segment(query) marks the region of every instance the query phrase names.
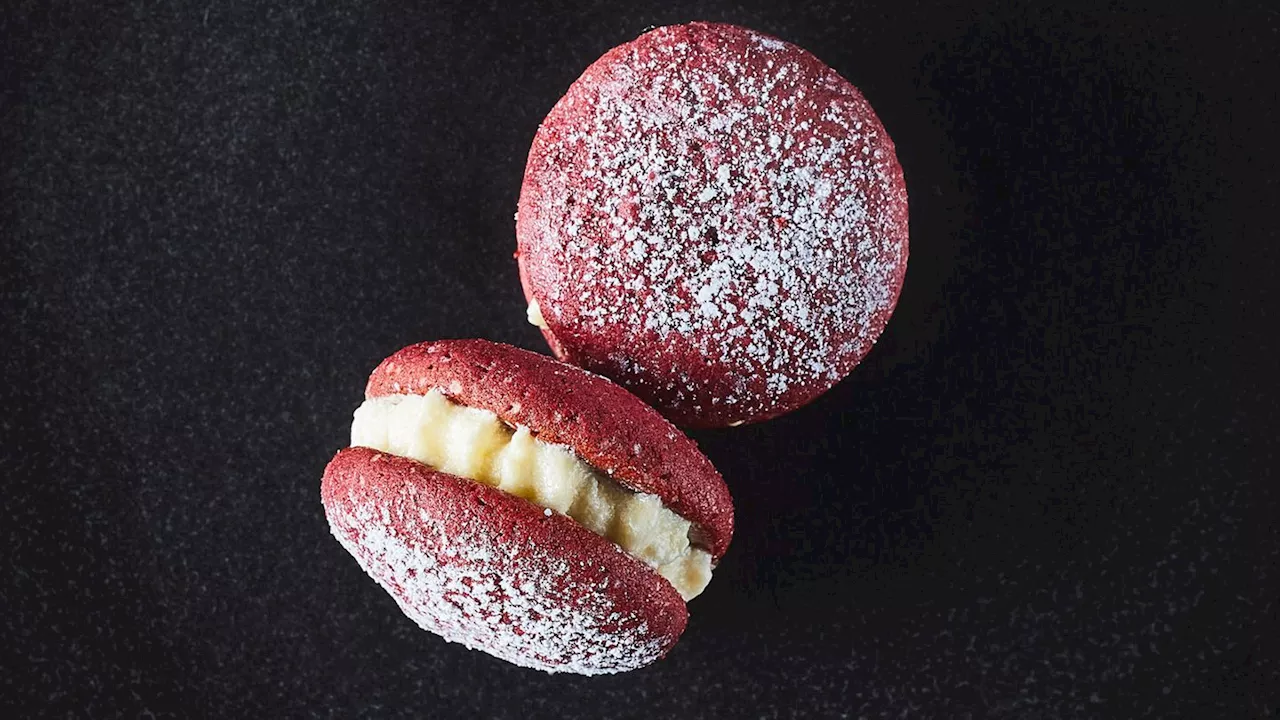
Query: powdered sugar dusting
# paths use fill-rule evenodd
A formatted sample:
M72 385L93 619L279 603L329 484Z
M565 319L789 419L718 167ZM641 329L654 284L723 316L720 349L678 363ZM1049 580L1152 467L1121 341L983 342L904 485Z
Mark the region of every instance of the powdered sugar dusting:
M362 568L391 594L406 615L423 628L469 648L482 650L512 663L549 672L570 672L590 675L621 672L646 665L660 657L672 642L656 635L638 614L615 608L605 591L610 580L607 576L595 593L572 589L587 560L556 557L537 544L519 536L497 537L475 525L445 527L445 519L420 509L413 497L413 485L404 485L398 493L384 494L378 486L353 489L325 503L332 534L357 560ZM411 533L399 528L414 527Z
M833 71L796 47L742 28L699 24L656 30L601 60L578 81L544 123L530 159L520 217L522 258L542 314L575 359L612 376L661 406L693 406L729 421L772 413L786 396L818 394L845 375L876 340L896 299L906 261L906 193L891 143L864 98ZM593 337L608 336L608 347L592 347ZM689 368L710 368L714 383Z

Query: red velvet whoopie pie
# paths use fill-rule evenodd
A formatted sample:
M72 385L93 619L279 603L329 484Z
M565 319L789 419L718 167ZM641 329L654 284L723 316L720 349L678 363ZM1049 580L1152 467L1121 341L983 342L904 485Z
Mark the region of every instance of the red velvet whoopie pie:
M838 73L798 46L738 26L694 23L658 28L609 51L582 74L544 120L530 150L517 215L518 260L530 316L558 358L613 378L682 426L711 427L762 421L806 404L836 384L867 354L887 323L903 284L908 254L908 195L893 143L866 99Z
M702 592L734 531L732 501L722 478L696 445L645 403L606 379L542 355L479 339L412 344L389 357L373 372L353 422L351 447L339 451L323 473L322 500L333 535L418 625L445 638L523 666L554 672L601 674L637 669L667 654L687 624L686 600Z

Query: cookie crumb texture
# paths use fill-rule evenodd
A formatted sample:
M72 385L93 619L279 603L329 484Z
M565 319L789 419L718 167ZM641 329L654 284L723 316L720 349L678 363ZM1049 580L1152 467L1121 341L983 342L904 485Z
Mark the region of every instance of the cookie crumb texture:
M413 461L366 448L342 450L327 467L321 493L333 535L418 625L447 639L522 666L543 670L591 675L621 672L645 666L664 655L675 643L687 623L687 610L674 589L640 562L562 515L528 511L527 502L487 486L433 471ZM584 549L580 552L565 552L565 547Z
M737 26L695 23L656 29L603 55L571 87L540 126L529 156L517 219L521 277L528 300L537 303L549 344L560 358L613 378L684 426L720 426L766 419L808 403L844 377L870 349L889 318L902 284L908 253L907 194L892 142L863 96L832 69L794 45Z

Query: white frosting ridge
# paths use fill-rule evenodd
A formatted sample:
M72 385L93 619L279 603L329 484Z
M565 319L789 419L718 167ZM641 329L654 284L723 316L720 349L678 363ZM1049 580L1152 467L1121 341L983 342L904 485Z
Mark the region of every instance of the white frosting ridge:
M711 554L690 543L691 523L663 505L658 496L630 491L590 466L567 447L543 442L523 426L512 429L490 411L455 404L437 389L423 395L392 395L368 399L354 413L351 444L410 458L438 470L482 483L568 516L591 531L614 542L626 552L649 565L670 582L686 601L700 594L711 578Z
M541 313L540 307L536 299L532 299L529 303L526 310L526 317L529 323L534 326L544 330L548 329L546 322Z

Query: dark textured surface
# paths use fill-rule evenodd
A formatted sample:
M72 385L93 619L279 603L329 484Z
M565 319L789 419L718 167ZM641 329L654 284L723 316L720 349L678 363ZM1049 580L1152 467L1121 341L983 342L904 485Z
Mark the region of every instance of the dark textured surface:
M1262 717L1277 710L1276 341L1278 106L1275 73L1280 15L1270 8L1138 14L1021 11L993 16L908 2L733 5L654 10L641 1L540 12L479 2L404 10L397 4L24 3L0 13L1 447L5 515L0 523L0 704L28 716L643 717ZM900 307L879 345L854 375L814 405L766 425L698 435L737 496L735 543L671 657L649 670L608 679L547 678L447 644L415 629L328 535L318 496L321 469L343 440L368 371L390 351L418 339L477 335L542 349L523 317L511 221L527 148L540 118L591 59L649 25L701 17L749 24L808 48L860 86L897 142L912 198L912 256Z

